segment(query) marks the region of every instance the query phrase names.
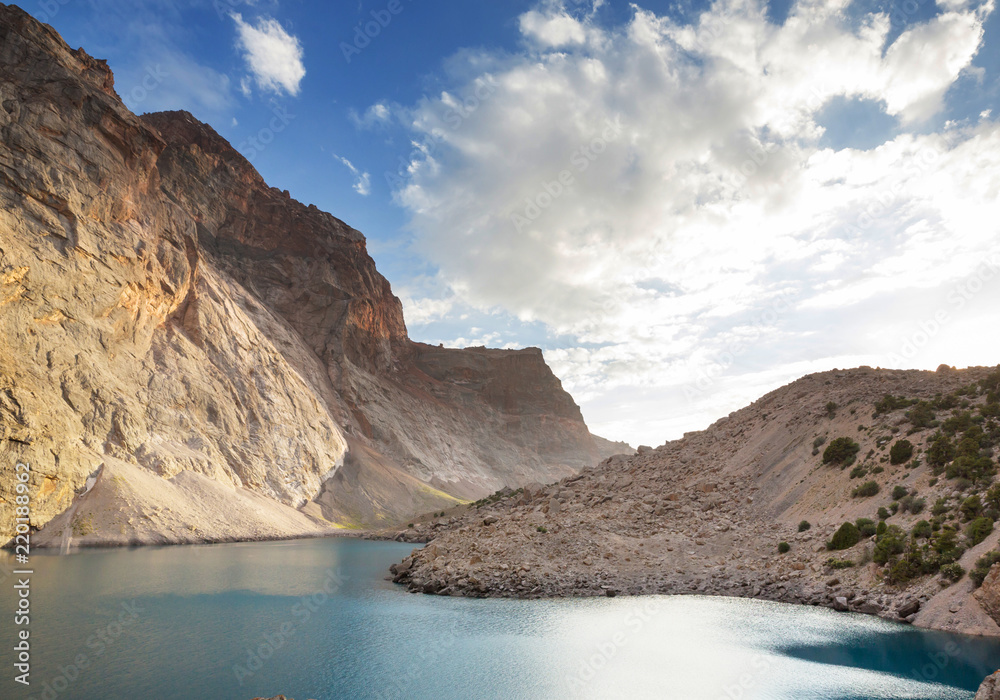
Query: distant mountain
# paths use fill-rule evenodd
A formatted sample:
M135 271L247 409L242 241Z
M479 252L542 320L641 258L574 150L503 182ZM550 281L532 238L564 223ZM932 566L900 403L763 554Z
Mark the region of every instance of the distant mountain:
M408 516L535 480L557 480L622 449L590 435L577 406L536 350L443 349L408 339L400 303L367 254L364 235L329 214L268 186L252 166L215 131L183 111L135 116L121 103L107 64L68 47L56 32L15 7L0 4L0 460L5 474L19 461L31 465L31 516L38 543L186 542L290 536L326 530L333 524L350 527L391 524ZM0 528L14 531L14 480L0 480Z

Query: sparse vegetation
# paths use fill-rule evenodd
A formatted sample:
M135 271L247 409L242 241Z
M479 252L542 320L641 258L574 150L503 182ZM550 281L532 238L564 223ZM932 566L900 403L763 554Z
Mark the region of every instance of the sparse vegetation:
M888 413L911 405L913 402L901 396L898 397L886 394L883 399L876 403L874 417Z
M1000 562L1000 551L994 551L982 556L976 563L974 568L969 574L970 579L973 580L977 588L981 586L989 573L993 566Z
M874 520L865 518L861 518L854 522L860 533L862 538L869 538L875 536L877 532L877 526Z
M942 566L940 569L940 573L942 577L949 581L956 582L960 580L965 576L966 572L962 566L956 562Z
M804 520L799 523L798 528L798 532L804 532L810 530L812 526L809 521Z
M970 522L966 529L966 536L970 547L976 546L984 541L993 532L994 526L994 522L990 517L983 516L975 519Z
M859 543L861 539L861 533L855 524L847 522L840 527L827 544L827 550L837 551L849 549L853 547Z
M854 567L855 566L855 562L851 560L843 559L831 558L827 560L826 565L830 568L836 570L841 570Z
M839 464L844 466L848 466L855 461L857 453L860 451L860 445L849 437L839 437L830 442L823 454L822 460L824 464Z
M914 451L914 447L912 443L904 438L894 443L890 450L890 463L894 465L903 464L912 458Z
M781 554L785 554L791 551L791 547L789 543L783 541L778 544L778 552Z
M881 488L877 482L873 481L869 481L856 488L852 492L852 497L859 498L867 498L875 496L880 492Z

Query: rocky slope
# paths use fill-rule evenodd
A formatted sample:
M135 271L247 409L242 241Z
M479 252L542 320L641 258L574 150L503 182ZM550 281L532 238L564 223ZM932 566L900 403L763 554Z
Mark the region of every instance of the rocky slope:
M32 465L32 526L44 528L35 543L181 542L306 534L344 526L378 525L535 479L557 480L618 450L591 437L578 408L546 366L540 352L436 349L409 340L399 302L369 256L363 235L336 218L266 185L254 168L212 129L183 111L135 116L120 102L108 65L67 46L55 32L15 7L0 4L0 463L5 474L19 461ZM0 531L11 532L14 516L13 479L0 481Z
M995 567L978 592L971 574L990 564L982 557L999 548L1000 530L989 531L984 520L997 520L1000 488L988 486L996 467L992 457L1000 439L998 424L1000 371L981 368L928 372L861 369L809 375L716 422L707 429L632 456L618 456L548 486L533 485L396 535L399 539L430 539L430 544L392 568L394 579L415 591L454 595L522 597L664 593L695 593L763 598L877 614L927 627L986 635L1000 635L1000 564ZM826 546L843 524L866 518L874 531L881 507L885 534L870 532L836 552ZM823 462L838 436L857 442L856 458ZM894 446L905 438L913 447L913 454L899 463L900 449ZM937 435L944 434L954 451L942 457ZM982 472L973 480L958 474L971 464ZM979 521L981 541L968 539L973 521ZM877 493L866 497L859 486L870 481ZM788 543L789 552L779 553L780 542ZM952 560L971 575L954 570Z

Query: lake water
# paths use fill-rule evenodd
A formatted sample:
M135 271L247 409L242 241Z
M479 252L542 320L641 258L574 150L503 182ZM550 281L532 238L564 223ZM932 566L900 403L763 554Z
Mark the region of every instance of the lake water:
M868 700L876 698L970 699L983 678L1000 666L1000 642L920 631L866 617L771 603L702 597L658 597L539 601L471 600L409 594L384 579L388 566L410 552L412 545L341 539L289 542L88 551L68 556L33 555L30 690L13 682L13 579L4 580L1 593L0 697L95 700L235 699L285 694L297 700L430 699L480 699L647 698L689 700Z

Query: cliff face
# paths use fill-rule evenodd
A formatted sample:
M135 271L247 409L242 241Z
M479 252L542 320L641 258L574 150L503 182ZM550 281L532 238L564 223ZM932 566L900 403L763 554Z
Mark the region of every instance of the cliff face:
M367 253L364 236L339 220L266 185L250 164L213 130L182 111L136 117L120 102L107 65L67 46L56 33L15 7L0 5L0 460L6 473L18 460L32 464L32 524L39 528L59 516L37 539L53 542L72 529L80 541L179 541L301 534L333 523L376 524L538 478L558 478L601 458L609 451L590 436L574 403L535 351L438 350L409 341L399 302ZM230 527L200 512L209 491L214 502L263 497L282 513ZM10 479L0 483L0 526L9 532L14 515ZM158 491L151 475L171 488Z

